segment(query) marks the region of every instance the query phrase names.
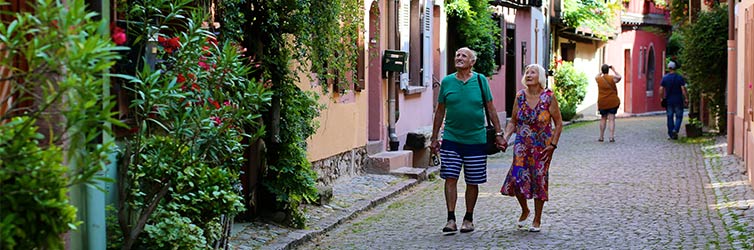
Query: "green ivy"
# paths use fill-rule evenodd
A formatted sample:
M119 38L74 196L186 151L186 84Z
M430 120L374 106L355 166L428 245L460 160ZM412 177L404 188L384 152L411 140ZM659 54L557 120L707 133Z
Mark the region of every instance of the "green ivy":
M458 44L462 47L468 47L477 53L477 60L474 66L474 70L485 75L490 76L494 74L497 67L495 60L495 54L497 50L501 45L499 34L501 32L500 28L492 18L492 14L487 0L452 0L445 3L449 21L454 23L459 31Z
M701 12L697 20L682 29L684 47L681 53L681 61L683 61L683 69L689 81L687 87L691 100L701 97L706 99L712 112L718 119L717 128L720 133L725 133L726 121L725 91L719 91L725 88L726 81L727 63L728 16L727 7L717 5L710 11Z
M259 63L261 71L255 75L269 85L274 93L270 110L263 116L266 132L267 158L268 170L261 181L265 191L273 195L274 203L267 200L262 203L276 210L281 210L287 213L287 224L303 228L305 220L298 206L303 202L315 199L317 195L315 185L316 175L312 170L306 154L306 139L312 135L316 126L314 119L318 116L321 108L317 101L316 95L299 89L296 85L300 80L298 75L315 76L324 92L328 91L331 82L337 82L342 90L349 89L356 81L356 60L359 48L356 43L363 20L363 0L283 0L279 1L259 0L247 0L242 9L245 16L252 17L247 24L243 26L244 32L243 44L248 47L252 57Z
M586 87L588 83L588 76L582 72L577 71L572 62L564 62L555 69L554 79L555 81L554 91L557 96L563 119L567 121L575 118L577 106L584 100L586 93Z

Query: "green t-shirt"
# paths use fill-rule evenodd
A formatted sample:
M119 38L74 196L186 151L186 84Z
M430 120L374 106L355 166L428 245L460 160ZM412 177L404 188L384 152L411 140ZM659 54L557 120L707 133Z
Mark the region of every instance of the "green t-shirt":
M456 78L456 73L450 74L443 79L438 98L438 103L444 104L446 111L444 133L442 139L465 144L482 144L486 142L485 126L486 126L484 106L478 81L481 80L481 85L486 97L486 101L493 101L487 78L479 73L473 72L472 77L464 83Z

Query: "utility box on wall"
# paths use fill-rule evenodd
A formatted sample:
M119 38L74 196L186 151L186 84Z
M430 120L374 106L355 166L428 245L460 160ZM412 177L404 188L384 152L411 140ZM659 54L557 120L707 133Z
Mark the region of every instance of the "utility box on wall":
M407 52L398 50L385 50L383 56L382 64L383 74L387 72L399 72L401 73L405 72L405 68L407 57Z

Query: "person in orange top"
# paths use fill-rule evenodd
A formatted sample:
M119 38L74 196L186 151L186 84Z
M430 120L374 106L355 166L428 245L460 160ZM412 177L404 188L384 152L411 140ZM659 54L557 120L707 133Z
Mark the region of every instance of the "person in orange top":
M597 104L599 112L601 116L600 125L600 135L598 141L603 143L605 129L609 122L610 134L610 142L615 142L615 116L620 105L616 83L622 79L621 75L617 73L611 65L603 64L601 67L601 73L596 76L595 79L598 85L598 100ZM614 75L608 74L611 69Z

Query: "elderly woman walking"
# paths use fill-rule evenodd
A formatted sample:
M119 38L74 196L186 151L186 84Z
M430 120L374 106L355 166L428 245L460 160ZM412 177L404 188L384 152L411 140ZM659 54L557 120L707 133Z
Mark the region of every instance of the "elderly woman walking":
M563 125L561 114L557 101L552 91L545 87L546 72L542 66L533 64L526 67L525 74L522 81L526 88L517 93L513 110L511 121L507 124L504 135L505 142L503 148L507 148L507 142L514 132L516 136L513 148L513 161L501 189L501 194L509 196L515 196L521 208L521 214L516 224L518 229L539 232L541 225L541 219L544 202L548 200L548 171L553 154L556 149ZM527 228L530 211L527 204L527 199L534 199L535 213L531 226Z

